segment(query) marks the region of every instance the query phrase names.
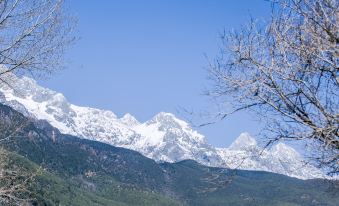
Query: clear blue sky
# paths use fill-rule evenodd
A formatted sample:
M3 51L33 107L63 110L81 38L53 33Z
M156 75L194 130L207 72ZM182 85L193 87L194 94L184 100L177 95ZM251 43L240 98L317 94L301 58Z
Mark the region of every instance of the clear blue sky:
M92 1L71 0L68 4L72 12L78 19L77 35L81 38L67 54L68 64L66 69L59 72L46 80L40 80L41 84L64 94L69 101L75 104L111 110L119 116L128 112L135 116L139 121L145 121L161 111L178 114L178 108L193 109L197 111L204 110L214 106L202 93L208 86L207 74L205 69L207 65L205 54L212 59L218 52L220 43L218 38L220 31L238 28L249 20L250 16L261 19L268 17L270 9L270 3L263 0L152 0L137 1L121 0ZM242 132L247 131L254 134L258 132L258 122L254 121L249 115L242 113L231 117L224 121L198 130L207 137L209 142L216 146L227 146Z

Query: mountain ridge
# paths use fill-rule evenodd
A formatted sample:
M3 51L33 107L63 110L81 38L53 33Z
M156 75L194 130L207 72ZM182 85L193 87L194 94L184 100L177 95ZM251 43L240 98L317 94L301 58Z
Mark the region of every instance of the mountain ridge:
M284 145L290 149L281 151L272 149L264 151L262 156L258 156L261 149L256 143L255 139L247 133L243 133L233 142L229 148L217 148L209 144L203 135L192 129L189 124L170 113L161 112L154 116L152 119L142 123L130 114L126 114L119 119L112 111L93 108L76 106L68 102L66 98L62 94L40 86L33 79L26 77L18 77L12 74L7 74L17 83L11 88L6 85L0 85L0 101L16 109L25 115L34 117L37 119L44 119L63 133L78 136L87 139L94 140L121 147L134 150L139 152L146 156L159 162L176 162L187 159L192 159L202 164L209 166L269 171L303 179L318 178L326 177L321 171L310 165L301 167L303 160L301 156L298 156L295 150L286 145ZM283 155L279 153L283 151Z

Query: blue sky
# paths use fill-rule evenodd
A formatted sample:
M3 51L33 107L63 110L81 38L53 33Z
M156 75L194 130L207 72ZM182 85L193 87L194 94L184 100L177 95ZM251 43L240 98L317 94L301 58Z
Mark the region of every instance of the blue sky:
M87 1L73 0L68 2L69 9L78 19L77 35L80 39L66 54L68 63L66 69L58 72L46 80L40 80L41 84L64 94L69 101L75 104L111 110L120 116L128 112L135 116L139 121L144 121L149 119L157 113L163 111L174 113L179 116L184 115L180 108L186 108L197 112L215 107L213 103L201 93L209 86L206 69L208 62L204 55L212 59L217 55L220 48L219 34L224 30L236 29L247 22L251 16L263 20L268 17L270 10L270 3L263 0L170 0L146 0L142 1L116 0ZM209 142L216 146L227 146L242 132L247 131L253 134L257 133L260 126L252 117L242 112L214 125L196 129L206 136Z

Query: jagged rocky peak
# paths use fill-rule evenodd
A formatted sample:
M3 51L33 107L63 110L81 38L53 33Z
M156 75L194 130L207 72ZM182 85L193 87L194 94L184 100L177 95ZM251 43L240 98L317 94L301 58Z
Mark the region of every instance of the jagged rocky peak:
M253 148L257 147L257 142L254 137L252 137L249 133L245 132L243 133L241 133L239 137L230 145L228 149L233 150L242 150L246 149Z
M120 121L128 126L136 126L140 124L140 123L135 117L128 113L126 113L121 119L120 117Z

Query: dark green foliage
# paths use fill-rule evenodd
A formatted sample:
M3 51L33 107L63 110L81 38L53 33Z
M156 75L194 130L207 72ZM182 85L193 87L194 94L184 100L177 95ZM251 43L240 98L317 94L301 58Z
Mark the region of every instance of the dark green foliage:
M200 205L245 205L306 205L337 205L339 201L338 190L331 189L331 185L336 183L331 183L324 180L310 180L306 181L277 174L265 172L259 172L239 170L227 170L219 168L212 168L200 165L198 163L188 160L173 164L164 163L163 166L172 173L173 184L176 191L180 191L182 198L191 205L199 206Z
M23 157L14 153L8 152L7 151L10 161L16 163L11 166L19 166L23 168L28 169L36 174L35 182L30 186L29 190L31 191L28 197L29 198L28 202L37 205L76 205L80 206L87 205L115 205L119 206L134 205L158 205L159 202L162 205L180 205L176 202L159 194L152 193L148 191L144 191L116 182L108 177L95 181L82 177L82 181L104 182L106 181L106 185L103 189L99 188L95 188L85 187L85 184L81 184L79 180L63 179L47 171L41 170L39 166ZM111 180L108 185L107 180Z

